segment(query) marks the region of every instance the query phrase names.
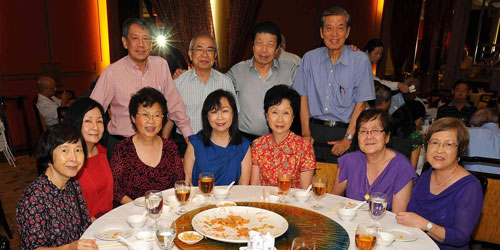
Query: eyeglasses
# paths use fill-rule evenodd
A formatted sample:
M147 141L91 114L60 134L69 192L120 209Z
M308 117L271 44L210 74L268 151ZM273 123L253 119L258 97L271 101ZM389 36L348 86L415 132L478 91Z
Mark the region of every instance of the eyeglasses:
M448 151L454 148L458 147L458 143L452 142L440 142L436 140L432 140L428 142L428 148L436 149L440 147L441 147L442 144L444 150Z
M369 135L376 136L383 132L384 132L386 131L382 129L380 130L359 130L358 133L360 136L367 136Z
M163 114L152 114L145 112L141 112L143 113L138 113L139 116L143 118L142 119L148 120L152 118L153 118L154 121L158 121L162 119L163 118Z
M205 48L197 47L199 48L194 48L191 50L199 53L207 52L205 53L209 54L213 54L215 53L215 49L213 48Z

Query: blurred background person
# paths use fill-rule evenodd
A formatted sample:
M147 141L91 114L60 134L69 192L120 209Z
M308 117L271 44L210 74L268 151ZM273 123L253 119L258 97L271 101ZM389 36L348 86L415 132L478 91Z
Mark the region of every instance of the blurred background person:
M109 211L113 208L113 176L107 158L107 150L100 142L105 131L104 120L104 112L101 105L88 97L80 98L71 105L67 111L64 122L73 126L81 131L88 152L86 161L76 177L81 186L83 194L85 198L90 216L93 221L100 216Z
M466 128L460 120L453 118L442 118L433 123L429 128L425 141L428 162L433 168L421 174L416 183L406 212L397 213L397 222L404 225L418 228L426 232L437 244L440 249L469 249L468 244L471 235L479 219L483 203L483 194L481 186L477 179L461 166L459 164L460 157L464 156L469 142L469 134Z
M130 118L136 134L121 141L117 144L110 163L114 180L114 202L123 204L131 202L135 199L144 195L147 190L163 190L172 188L177 180L184 180L184 173L181 161L175 143L167 139L160 137L159 133L163 127L167 120L167 106L165 98L163 94L154 88L147 87L140 90L131 97L129 107Z
M86 204L80 185L74 178L83 166L87 152L85 143L80 131L72 126L65 124L57 124L45 130L40 139L36 156L37 166L45 171L25 189L18 202L16 213L19 233L21 240L21 249L41 249L62 247L60 249L98 249L95 240L79 239L91 223Z
M250 183L251 167L251 155L250 148L251 142L242 136L238 128L238 115L235 98L231 92L220 89L209 94L203 104L203 107L201 111L202 129L198 134L190 136L189 141L184 160L184 169L187 181L191 181L195 187L198 183L198 178L200 173L207 172L213 173L215 178L215 185L228 185L233 181L241 185L247 185Z
M369 109L362 112L357 119L356 128L359 146L360 150L345 155L339 158L339 168L333 190L333 194L340 195L345 192L346 197L362 201L368 200L371 193L376 192L380 192L387 195L387 210L395 212L405 211L412 191L412 181L416 176L415 171L407 158L403 155L386 147L390 138L391 124L389 115L384 111L377 109Z
M454 85L452 91L452 95L453 99L449 103L442 106L438 108L437 115L437 119L445 117L454 117L462 120L463 123L467 126L469 126L469 122L472 114L478 109L469 103L467 99L469 95L469 84L462 80L458 80Z
M299 64L300 66L301 58L301 57L292 53L288 52L285 50L286 46L286 42L285 37L282 33L281 35L281 42L279 46L279 48L275 56L275 59L277 59L281 61L284 61L289 62L298 66Z
M62 92L62 99L60 99L55 96L56 92L56 88L54 79L48 76L40 76L37 83L38 90L37 105L36 103L37 108L44 120L46 125L50 126L58 123L58 119L57 108L62 106L66 106L69 104L69 100L72 95L68 92Z
M374 108L382 110L386 112L388 112L389 109L391 105L391 99L392 95L391 90L390 88L386 86L381 84L379 81L375 80L374 82L375 86L375 99L373 100L368 101L368 105L369 104L371 108Z
M260 137L254 140L252 148L252 172L251 185L277 186L278 170L289 170L292 178L291 183L292 187L306 189L312 183L312 179L316 163L312 145L302 137L297 135L290 130L295 115L299 113L300 97L296 91L285 85L277 85L268 90L264 98L264 109L268 126L272 133Z

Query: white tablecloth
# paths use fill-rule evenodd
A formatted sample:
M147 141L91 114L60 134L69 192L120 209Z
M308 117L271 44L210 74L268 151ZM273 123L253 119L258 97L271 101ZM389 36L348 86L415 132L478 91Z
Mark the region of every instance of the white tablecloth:
M350 241L350 245L349 249L356 249L354 240L355 238L355 229L360 222L372 222L368 211L359 210L357 216L351 222L345 222L340 219L335 211L339 204L350 199L344 197L328 194L321 200L321 204L325 207L323 210L316 211L334 220L341 225L342 225L349 235ZM380 219L380 223L383 228L402 228L418 236L417 241L407 242L402 242L396 241L388 247L383 247L377 246L376 250L388 249L407 250L423 249L428 250L439 249L429 236L419 229L406 227L398 224L395 219L395 214L388 212ZM94 233L101 228L111 225L120 225L129 227L126 221L127 216L135 214L142 214L146 209L130 203L114 209L101 217L97 220L87 229L82 238L95 239ZM261 201L262 189L266 190L268 195L271 191L276 191L276 187L244 186L235 186L232 187L230 195L226 200L235 201ZM315 200L312 196L307 202L303 203L298 202L293 196L286 197L289 205L300 207L312 210L311 207ZM162 218L167 218L176 219L180 216L175 213L179 208L175 207L172 209L165 209ZM110 241L97 240L97 244L101 246L100 249L128 249L124 246L105 247ZM165 201L168 196L174 195L173 188L163 192ZM191 202L185 207L189 210L199 207ZM128 238L132 241L136 240L135 234L142 229L134 229L134 235ZM212 196L208 202L215 204L218 200ZM153 241L155 249L159 249L155 241Z

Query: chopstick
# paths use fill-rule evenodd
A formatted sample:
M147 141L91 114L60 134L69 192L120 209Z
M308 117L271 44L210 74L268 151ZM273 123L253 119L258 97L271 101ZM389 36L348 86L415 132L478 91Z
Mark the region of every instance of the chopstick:
M126 246L126 245L122 243L117 241L118 242L113 243L101 244L98 245L99 248L114 247L119 246ZM154 239L155 238L151 238L149 239L141 240L131 241L131 243L136 242L144 242L153 241Z
M263 195L262 193L262 196L264 201L266 201L266 192L264 188L262 190Z

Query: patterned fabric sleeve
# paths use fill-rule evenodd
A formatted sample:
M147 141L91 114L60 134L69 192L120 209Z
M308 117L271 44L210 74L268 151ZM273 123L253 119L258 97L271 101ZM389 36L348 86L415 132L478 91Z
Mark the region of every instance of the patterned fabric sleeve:
M254 141L254 142L251 147L252 164L253 165L259 165L258 158L258 157L260 153L258 149L257 142L258 141Z
M313 170L316 168L316 164L315 157L312 145L304 140L303 147L301 161L299 165L300 167L300 172L303 172Z
M124 174L124 169L125 165L121 156L125 154L126 147L124 143L126 139L121 142L117 144L114 150L112 158L110 162L110 167L112 171L113 177L114 200L118 204L126 194L125 191L121 185L123 185L122 176Z
M412 140L412 151L413 151L419 148L423 143L423 139L421 133L418 131L414 131L410 136Z
M22 249L35 249L39 247L48 246L50 237L49 236L49 231L46 226L47 224L47 219L42 202L46 198L43 192L35 192L26 193L22 195L17 206L17 221L19 234L22 241Z

